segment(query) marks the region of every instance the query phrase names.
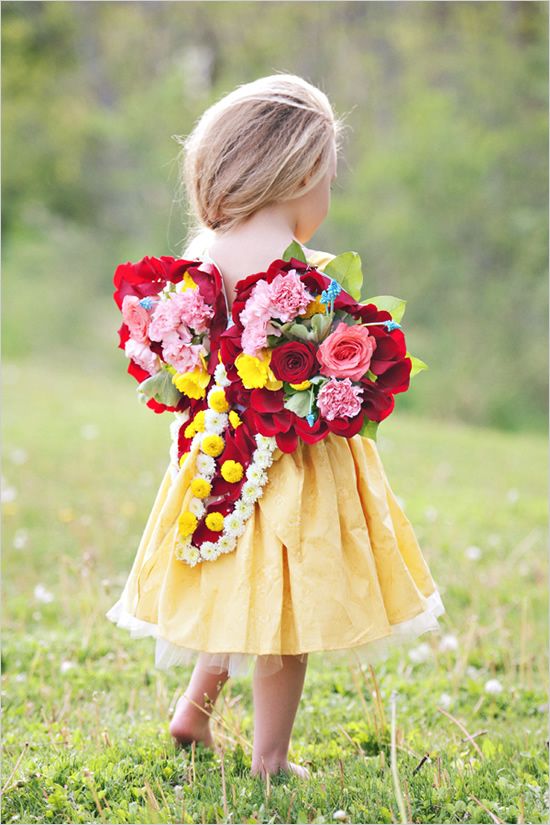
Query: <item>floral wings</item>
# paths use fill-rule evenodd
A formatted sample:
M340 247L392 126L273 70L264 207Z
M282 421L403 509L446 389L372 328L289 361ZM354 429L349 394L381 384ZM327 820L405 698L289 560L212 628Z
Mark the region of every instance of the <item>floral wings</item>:
M114 299L123 316L123 322L119 330L119 346L129 359L128 371L140 383L138 389L140 397L155 412L193 410L194 402L205 397L206 390L218 361L219 339L227 324L227 309L221 276L215 266L209 263L163 256L159 258L146 256L140 262L119 264L114 275Z

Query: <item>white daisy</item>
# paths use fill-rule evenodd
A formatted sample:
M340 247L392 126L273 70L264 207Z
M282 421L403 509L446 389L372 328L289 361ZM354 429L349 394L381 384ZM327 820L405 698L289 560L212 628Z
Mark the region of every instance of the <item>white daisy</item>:
M214 560L218 557L219 553L219 549L216 542L206 541L201 544L200 553L202 559L207 560Z
M236 541L235 536L229 535L222 535L217 542L219 547L220 553L228 553L233 551L235 547Z
M271 451L261 450L259 449L254 452L253 459L253 464L262 469L267 469L273 462L272 454Z
M241 518L244 522L249 519L254 511L254 506L242 500L238 500L235 505L234 510Z
M276 445L276 442L273 436L265 436L261 434L256 434L255 439L259 447L272 447L272 445Z
M244 532L245 526L240 516L235 511L229 515L225 517L224 524L224 531L226 535L238 537Z
M261 496L262 491L260 486L258 483L251 481L247 481L243 486L241 490L241 496L242 500L246 503L251 504L255 503L257 499Z
M195 497L191 497L188 505L188 509L196 516L200 519L204 514L206 508L204 503L202 499Z
M208 434L221 434L227 426L228 420L227 414L219 412L213 409L207 409L204 416L205 428Z
M203 453L199 453L196 458L195 466L199 473L205 477L208 477L208 479L214 474L216 467L216 463L213 457Z
M215 381L219 386L224 387L230 384L224 364L220 362L216 367L214 371L214 377Z
M247 468L246 473L246 478L250 481L254 482L258 484L263 485L267 482L267 475L260 467L256 467L254 463Z

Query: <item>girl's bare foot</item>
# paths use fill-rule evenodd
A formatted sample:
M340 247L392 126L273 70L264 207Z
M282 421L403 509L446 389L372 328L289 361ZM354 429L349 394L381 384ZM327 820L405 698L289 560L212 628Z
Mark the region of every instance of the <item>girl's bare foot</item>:
M306 780L310 778L309 770L303 766L301 766L289 761L285 761L285 762L269 766L268 771L270 775L276 775L281 772L294 774L300 778ZM253 766L251 770L251 776L261 776L265 778L266 773L265 765L261 767Z
M185 696L181 696L176 703L176 707L169 726L169 732L180 746L190 745L193 741L202 743L205 747L214 748L214 742L209 725L209 717L189 703ZM203 718L197 718L197 713L201 714Z

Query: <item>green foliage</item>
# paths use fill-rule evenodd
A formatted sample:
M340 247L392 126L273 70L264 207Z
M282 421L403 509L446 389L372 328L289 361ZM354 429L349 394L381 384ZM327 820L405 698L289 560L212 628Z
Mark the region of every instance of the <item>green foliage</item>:
M380 310L385 310L390 312L393 320L400 323L404 314L407 302L404 300L393 296L383 295L362 300L361 303L366 304L373 303Z
M283 260L289 261L294 258L303 262L307 264L307 258L305 253L301 245L297 241L292 241L282 255Z
M361 289L363 281L363 277L361 263L361 259L358 253L354 251L348 251L337 255L324 267L323 272L330 277L338 281L344 290L357 300L361 298Z

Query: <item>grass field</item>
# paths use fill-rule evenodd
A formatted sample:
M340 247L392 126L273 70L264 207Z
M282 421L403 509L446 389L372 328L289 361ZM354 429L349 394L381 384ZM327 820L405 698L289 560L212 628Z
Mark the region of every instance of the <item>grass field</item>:
M398 410L379 429L379 449L389 480L414 526L446 607L440 635L428 634L371 668L323 667L322 656L312 655L291 744L291 759L310 766L311 782L276 778L267 783L249 776L253 721L250 677L230 680L219 698L213 728L222 751L176 750L166 729L171 708L192 668L159 672L153 667L153 639L134 639L103 616L122 591L151 503L168 461L170 415L158 416L138 403L130 376L114 381L95 371L45 363L4 363L3 498L3 822L37 823L230 823L545 822L548 816L547 633L547 442L544 435L506 433L406 416ZM395 699L394 748L392 744L392 694ZM396 772L391 771L392 750L396 757Z

